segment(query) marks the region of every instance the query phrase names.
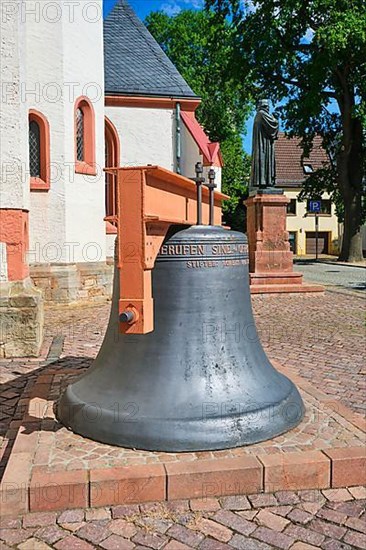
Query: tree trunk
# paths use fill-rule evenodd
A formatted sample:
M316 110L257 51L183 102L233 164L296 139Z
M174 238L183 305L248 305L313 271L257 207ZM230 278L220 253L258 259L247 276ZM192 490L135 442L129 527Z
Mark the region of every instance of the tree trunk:
M363 257L361 229L362 223L362 191L363 169L363 150L362 146L363 132L361 120L357 118L352 118L350 108L345 109L343 104L343 144L340 152L338 158L337 166L338 170L338 184L344 203L344 230L340 255L337 260L347 262L357 262L362 261Z
M360 230L361 228L361 202L362 198L360 193L349 195L344 198L344 233L343 235L341 252L338 260L345 262L357 262L362 261L363 257L362 250L362 238Z

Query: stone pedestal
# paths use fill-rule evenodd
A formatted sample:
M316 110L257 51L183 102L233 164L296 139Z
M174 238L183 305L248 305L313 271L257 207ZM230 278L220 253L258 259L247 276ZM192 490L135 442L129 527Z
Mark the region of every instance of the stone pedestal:
M249 197L245 203L247 207L247 232L249 248L249 264L251 293L305 292L324 291L323 286L304 284L302 274L293 271L293 254L290 248L289 235L286 229L286 208L289 200L280 190L276 192L267 193L263 192Z
M36 289L29 278L22 281L0 283L0 358L25 357L38 356L42 344L43 336L43 303L42 292Z

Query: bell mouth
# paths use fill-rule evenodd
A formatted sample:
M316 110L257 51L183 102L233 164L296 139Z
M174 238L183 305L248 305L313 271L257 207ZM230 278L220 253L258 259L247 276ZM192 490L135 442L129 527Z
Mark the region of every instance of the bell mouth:
M223 450L256 444L276 437L296 427L303 419L305 412L304 404L296 387L290 381L290 390L287 396L279 402L268 404L264 407L237 413L222 415L212 408L208 407L205 414L195 418L172 418L132 417L127 421L117 421L115 410L102 409L95 404L87 403L79 399L72 386L68 387L59 404L57 414L60 421L78 435L107 444L115 446L154 452L193 452Z

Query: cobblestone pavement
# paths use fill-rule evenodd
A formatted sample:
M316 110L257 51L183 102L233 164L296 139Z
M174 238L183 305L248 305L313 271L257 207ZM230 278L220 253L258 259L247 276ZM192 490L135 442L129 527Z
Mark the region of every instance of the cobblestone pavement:
M304 273L304 279L310 282L315 282L326 286L358 291L365 294L366 290L366 267L355 267L342 265L335 263L327 263L304 260L296 260L295 270Z
M365 549L366 545L366 517L365 512L366 490L363 486L349 489L332 489L320 491L281 492L273 494L231 497L152 504L123 506L90 510L70 510L59 513L33 513L22 518L1 520L0 549L16 548L23 550L90 550L94 549L115 550L145 549L186 550L191 548L205 550L239 549L246 550L269 550L273 548L287 550L313 550L317 548L332 550Z
M366 548L365 531L365 513L366 491L359 487L350 491L336 490L253 496L248 500L244 497L178 503L137 507L65 512L61 514L30 514L22 520L2 520L0 550L16 547L22 550L55 548L61 550L152 548L165 548L169 550L236 548L266 550L270 548L290 548L296 550ZM260 336L269 357L285 364L334 399L339 399L358 413L365 413L364 351L366 347L364 298L351 293L340 294L327 291L324 295L265 295L253 297L255 317ZM39 369L45 365L47 352L55 334L64 337L63 356L75 366L89 364L96 354L102 341L110 309L109 304L90 307L48 309L46 317L46 336L41 358L36 360L0 361L0 437L3 441L0 457L3 468L7 460L7 438L16 427L9 430L10 421L18 419L16 411L24 396L24 388L37 377ZM61 343L61 338L51 347L49 362L58 355L57 348Z

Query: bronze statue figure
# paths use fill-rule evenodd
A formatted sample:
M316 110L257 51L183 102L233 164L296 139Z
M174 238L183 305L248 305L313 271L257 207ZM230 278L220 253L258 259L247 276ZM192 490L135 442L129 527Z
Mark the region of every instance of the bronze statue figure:
M275 186L276 178L275 150L274 143L278 136L279 125L278 121L269 111L269 101L261 99L257 105L257 113L254 122L253 132L252 151L251 187L256 187L264 189Z

